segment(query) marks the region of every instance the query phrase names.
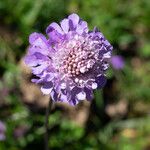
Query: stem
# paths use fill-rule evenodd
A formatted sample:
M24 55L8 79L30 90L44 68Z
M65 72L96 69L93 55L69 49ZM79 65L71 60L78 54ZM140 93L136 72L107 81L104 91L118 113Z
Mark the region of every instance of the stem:
M52 105L53 104L51 99L49 99L49 101L48 105L46 109L45 120L45 150L49 150L48 143L49 139L48 132L48 122L49 116L51 111Z

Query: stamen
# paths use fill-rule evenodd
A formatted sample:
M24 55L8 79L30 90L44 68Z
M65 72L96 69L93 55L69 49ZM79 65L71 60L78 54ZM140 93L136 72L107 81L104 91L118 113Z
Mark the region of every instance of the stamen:
M79 74L83 74L87 72L91 69L95 62L96 54L97 56L98 51L96 51L94 43L96 43L97 42L93 42L90 38L83 38L82 36L76 35L75 35L73 39L68 42L67 41L62 44L59 51L57 56L55 56L53 60L56 64L57 67L58 65L58 71L62 73L67 74L70 76L78 76Z

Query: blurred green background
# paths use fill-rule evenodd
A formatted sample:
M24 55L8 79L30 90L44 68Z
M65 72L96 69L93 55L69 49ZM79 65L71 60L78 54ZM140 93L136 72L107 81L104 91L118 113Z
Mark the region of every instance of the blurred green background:
M124 58L125 64L124 69L117 70L112 67L107 73L108 81L104 89L100 91L95 91L95 98L91 104L83 103L79 104L75 109L58 103L53 109L49 118L49 135L50 133L49 146L51 149L58 150L64 149L65 150L150 150L150 33L150 0L81 0L17 0L0 0L0 96L0 120L5 124L6 128L5 134L6 136L5 140L0 141L0 150L40 150L44 149L44 118L46 102L42 95L39 99L39 88L30 83L31 76L28 69L23 66L22 59L27 51L28 43L28 36L33 32L40 32L44 33L47 26L52 22L58 22L71 13L77 13L83 19L87 21L90 29L92 30L94 26L97 26L114 47L114 55L120 55Z

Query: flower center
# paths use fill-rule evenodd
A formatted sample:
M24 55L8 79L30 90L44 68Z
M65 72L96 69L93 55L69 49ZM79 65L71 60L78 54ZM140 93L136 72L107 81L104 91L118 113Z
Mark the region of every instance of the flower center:
M96 60L98 55L98 51L95 48L95 44L91 39L87 37L83 37L78 35L75 35L73 39L70 40L65 42L61 45L60 46L58 55L54 57L57 59L57 60L55 64L57 64L59 72L66 74L70 77L74 77L80 74L83 74L89 71L93 66Z

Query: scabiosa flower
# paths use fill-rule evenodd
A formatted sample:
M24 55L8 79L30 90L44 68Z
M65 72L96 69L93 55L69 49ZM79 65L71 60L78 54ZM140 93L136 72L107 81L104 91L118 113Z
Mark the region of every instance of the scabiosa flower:
M116 56L112 56L111 59L111 63L114 69L119 70L123 69L125 64L123 57L119 55L114 55Z
M60 23L60 25L54 22L49 25L46 30L47 38L43 35L39 33L35 33L31 34L29 38L30 46L28 50L28 53L25 59L26 64L32 68L32 73L38 78L31 80L36 83L41 84L41 91L45 94L50 94L53 101L59 101L66 102L72 105L76 105L80 101L85 100L91 100L93 97L93 90L98 88L102 88L106 83L105 72L108 67L108 61L111 57L112 47L108 41L105 38L101 32L100 33L96 27L93 31L89 31L86 21L81 20L77 14L72 14L67 18L63 19Z

